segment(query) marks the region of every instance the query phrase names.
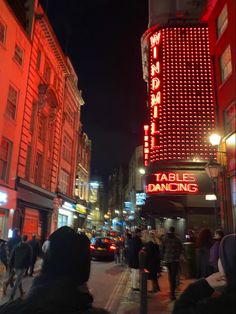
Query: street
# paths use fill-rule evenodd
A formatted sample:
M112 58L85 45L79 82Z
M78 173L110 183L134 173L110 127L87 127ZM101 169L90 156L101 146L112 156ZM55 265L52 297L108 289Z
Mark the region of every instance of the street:
M91 266L91 271L90 278L88 284L89 289L94 298L94 303L92 304L96 307L100 307L104 308L112 313L116 313L122 296L126 286L127 281L128 269L126 266L117 265L113 262L107 261L92 261ZM23 279L23 288L27 293L32 283L33 277L27 277ZM11 287L8 287L7 296L2 296L2 278L1 281L1 287L0 294L1 296L0 305L8 301ZM16 297L20 296L19 295L19 291L17 291Z

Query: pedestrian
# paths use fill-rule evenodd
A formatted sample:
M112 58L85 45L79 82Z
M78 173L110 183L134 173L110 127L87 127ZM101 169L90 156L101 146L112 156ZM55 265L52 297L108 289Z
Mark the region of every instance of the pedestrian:
M39 256L41 256L41 247L39 242L35 234L34 235L33 233L32 238L28 243L30 246L32 250L32 258L30 263L29 272L29 276L31 276L32 277L34 272L34 268L36 261ZM28 274L28 270L27 268L26 275Z
M218 272L218 265L219 253L219 249L220 243L222 239L224 236L223 230L219 229L218 228L215 232L214 239L215 240L213 244L210 249L210 253L209 262L212 268L213 273L214 272Z
M29 246L27 242L28 238L25 234L22 238L22 242L17 245L12 251L9 262L9 267L13 270L15 275L16 275L16 279L10 295L11 302L14 298L17 288L19 288L21 296L23 296L24 292L22 286L22 280L26 271L28 268L30 264L32 253L31 247ZM3 288L3 292L6 296L6 291L8 286L12 279L10 277L4 284Z
M207 314L211 313L218 314L236 314L236 239L236 234L231 234L224 237L220 243L218 264L219 272L214 273L204 279L201 279L189 285L185 291L181 295L179 299L175 303L173 314Z
M20 233L18 228L15 228L13 231L12 236L7 242L7 243L9 254L10 255L13 249L21 242L21 238Z
M125 263L128 264L129 262L129 258L128 253L129 255L129 243L132 237L132 236L128 229L126 229L124 240L124 249Z
M203 228L205 229L200 230L196 240L196 258L197 278L199 278L206 277L212 273L212 268L209 262L210 253L210 249L213 243L211 232L208 228Z
M13 288L14 284L14 278L15 274L14 269L10 267L9 262L10 257L14 248L21 243L21 238L20 233L18 228L14 228L12 233L12 237L8 239L6 248L8 265L7 270L7 274L6 278L3 283L3 294L6 294L7 287L10 283L11 288Z
M161 268L160 263L161 265L160 252L160 251L155 234L152 232L147 231L145 234L144 239L143 238L144 245L143 249L145 253L145 267L148 271L148 278L152 283L152 289L153 290L149 291L154 293L160 291L160 289L158 281L158 277L160 276Z
M133 291L140 291L139 284L139 253L142 248L141 233L141 229L137 228L136 227L134 234L134 236L129 240L128 245L128 262L129 266L131 269L131 286Z
M164 236L162 247L163 245L163 256L165 264L168 270L168 277L170 288L170 297L171 301L176 299L175 292L177 284L177 280L180 266L180 261L181 255L183 255L184 254L183 247L181 240L175 235L175 229L174 227L170 227L168 233Z
M2 240L1 239L0 246L0 260L3 264L5 267L6 272L8 269L8 258L9 254L8 253L8 249L6 241Z
M0 309L0 314L30 314L34 313L41 314L92 314L107 314L108 312L102 309L97 309L93 307L93 297L89 292L86 284L89 278L91 261L90 254L90 241L86 235L77 233L70 227L65 226L58 229L50 235L48 248L43 258L43 262L41 272L39 276L35 277L28 293L24 299L18 299L10 303L3 305Z

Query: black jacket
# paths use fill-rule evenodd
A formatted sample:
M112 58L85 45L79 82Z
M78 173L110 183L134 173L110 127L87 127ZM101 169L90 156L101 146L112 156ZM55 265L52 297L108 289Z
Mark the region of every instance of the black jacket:
M10 268L23 269L27 269L30 265L31 260L32 256L32 250L30 246L27 243L23 242L19 244L13 249L13 250L11 254L9 264Z
M140 238L141 237L135 236L133 238L129 240L128 245L128 259L129 267L131 268L138 269L139 267L139 252L142 248L142 242Z
M210 313L219 314L236 314L236 303L235 292L224 292L218 296L213 296L214 289L210 287L210 286L205 279L200 279L194 283L190 284L186 290L182 293L179 299L175 303L173 314L212 314Z
M47 275L40 275L34 279L33 283L28 294L24 300L18 299L15 301L4 305L0 307L0 314L64 314L108 314L107 310L99 309L92 308L93 296L86 290L79 289L72 281L64 277L50 277Z
M158 272L160 273L161 272L160 261L161 263L160 254L159 245L150 241L144 245L144 251L146 254L146 260L145 267L149 272L149 274L148 279L153 280L155 280Z

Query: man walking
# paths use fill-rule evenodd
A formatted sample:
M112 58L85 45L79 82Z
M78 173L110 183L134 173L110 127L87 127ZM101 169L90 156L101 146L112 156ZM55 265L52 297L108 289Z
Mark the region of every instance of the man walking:
M132 290L134 291L138 291L140 290L139 285L139 253L142 248L141 233L141 229L137 228L135 231L133 238L130 239L128 245L128 258L129 266L131 269L131 278Z
M22 238L22 242L19 244L14 248L10 257L9 265L12 270L13 268L14 274L15 272L16 278L15 283L10 296L10 300L13 300L17 289L19 287L20 292L21 296L22 297L24 293L22 286L22 280L26 271L30 265L32 253L32 250L30 246L26 243L28 238L25 234ZM6 289L11 280L11 278L9 278L7 282L6 282L4 286L4 291L6 295Z
M31 276L32 278L34 271L34 267L38 256L39 257L41 254L41 249L39 241L37 239L35 233L34 235L33 233L32 238L28 243L30 246L32 250L32 257L29 270L29 276ZM26 274L27 276L28 271L27 269Z
M176 299L175 294L177 278L178 273L179 269L179 265L180 257L183 252L183 246L181 241L175 234L175 229L174 227L170 227L169 231L166 235L163 240L163 253L165 264L168 270L168 276L170 288L170 297L171 301Z

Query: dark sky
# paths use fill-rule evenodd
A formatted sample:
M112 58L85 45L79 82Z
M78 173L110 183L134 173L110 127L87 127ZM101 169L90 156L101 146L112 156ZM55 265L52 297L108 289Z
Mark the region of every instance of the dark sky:
M85 104L82 109L82 121L84 130L92 141L92 175L99 176L106 178L114 168L123 162L128 162L135 147L142 144L142 127L146 117L146 85L142 78L142 70L140 38L147 28L148 20L148 0L62 0L58 1L52 0L41 0L43 7L47 10L47 14L62 47L71 60L78 75L79 81L79 89L81 89Z

